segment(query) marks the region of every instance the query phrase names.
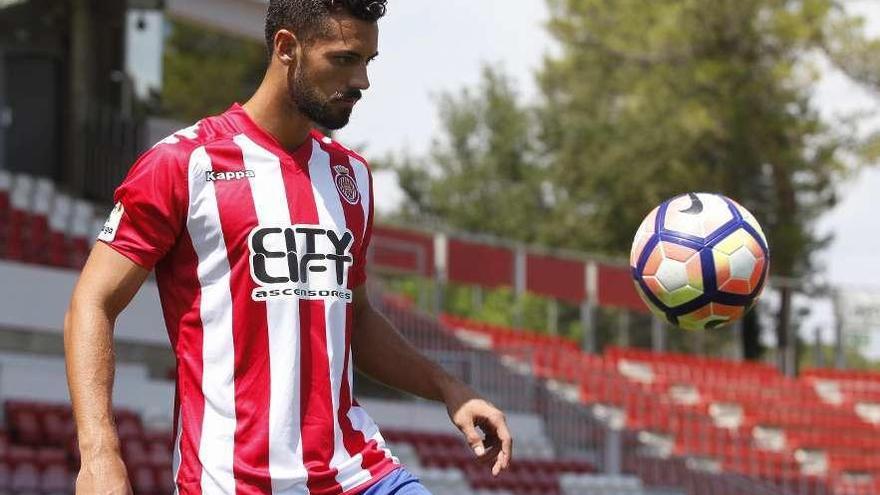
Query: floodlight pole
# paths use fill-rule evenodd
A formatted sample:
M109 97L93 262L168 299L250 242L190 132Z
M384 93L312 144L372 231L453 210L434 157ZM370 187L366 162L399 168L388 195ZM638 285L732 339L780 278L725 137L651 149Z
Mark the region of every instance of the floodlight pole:
M835 322L835 343L835 358L834 365L836 369L846 369L846 364L843 339L844 341L844 318L841 306L841 294L839 290L834 290L832 298L832 302L834 310Z
M514 251L513 268L514 296L515 300L514 304L513 323L516 328L523 328L525 324L524 319L524 307L525 303L524 299L527 288L527 252L524 246L519 245Z
M582 329L582 347L585 352L589 353L593 353L597 352L596 332L596 310L599 301L598 264L594 261L588 261L584 266L585 291L586 295L580 306L580 314Z
M448 265L447 252L448 240L446 234L442 233L437 233L434 237L434 254L435 276L435 290L434 311L435 315L441 315L444 311L445 299L445 290L448 278Z
M652 335L652 350L656 353L660 353L665 351L666 343L666 322L662 319L653 315L651 327Z

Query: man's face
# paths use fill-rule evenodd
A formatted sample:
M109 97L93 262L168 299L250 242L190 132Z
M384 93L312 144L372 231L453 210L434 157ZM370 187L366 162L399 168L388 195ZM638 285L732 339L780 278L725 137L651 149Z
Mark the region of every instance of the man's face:
M301 56L295 68L288 72L288 91L292 101L298 110L319 126L332 130L339 129L348 124L354 105L361 97L363 91L370 87L366 66L377 55L378 37L377 23L366 22L338 12L327 19L324 32L303 44Z

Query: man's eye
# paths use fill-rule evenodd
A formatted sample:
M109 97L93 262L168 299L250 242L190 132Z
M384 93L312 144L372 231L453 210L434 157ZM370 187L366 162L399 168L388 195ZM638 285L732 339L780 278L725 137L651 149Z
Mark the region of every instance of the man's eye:
M334 60L339 63L345 64L349 64L354 62L354 57L350 56L346 56L342 55L344 56L338 56L334 57Z

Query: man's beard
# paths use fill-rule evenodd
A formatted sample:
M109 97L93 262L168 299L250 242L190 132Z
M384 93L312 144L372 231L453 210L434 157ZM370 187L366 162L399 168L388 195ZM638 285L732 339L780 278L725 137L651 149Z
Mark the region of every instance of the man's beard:
M289 88L291 99L296 108L313 122L324 129L333 130L341 129L347 125L350 119L352 108L341 106L334 107L332 103L343 98L360 98L361 92L357 90L350 90L344 94L339 92L328 98L323 98L305 76L306 71L302 64L295 69L293 80Z

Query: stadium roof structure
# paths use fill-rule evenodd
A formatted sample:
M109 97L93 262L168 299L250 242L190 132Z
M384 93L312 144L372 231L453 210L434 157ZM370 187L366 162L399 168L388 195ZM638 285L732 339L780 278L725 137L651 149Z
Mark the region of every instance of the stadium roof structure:
M264 26L267 0L165 0L166 12L170 15L236 35L260 41L264 40Z

